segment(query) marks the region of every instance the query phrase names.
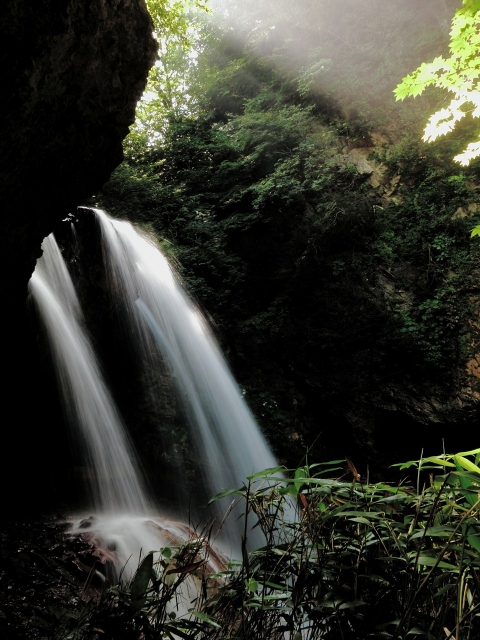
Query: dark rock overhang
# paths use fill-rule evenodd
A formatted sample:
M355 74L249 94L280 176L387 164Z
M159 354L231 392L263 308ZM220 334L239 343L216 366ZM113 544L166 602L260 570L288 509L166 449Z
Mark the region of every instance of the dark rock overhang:
M122 159L122 141L134 119L136 104L145 86L148 72L155 58L156 45L152 35L152 23L143 0L4 0L0 7L0 62L2 70L2 98L0 102L0 254L5 268L0 276L0 291L7 296L24 296L26 284L39 254L41 241L68 212L103 184Z

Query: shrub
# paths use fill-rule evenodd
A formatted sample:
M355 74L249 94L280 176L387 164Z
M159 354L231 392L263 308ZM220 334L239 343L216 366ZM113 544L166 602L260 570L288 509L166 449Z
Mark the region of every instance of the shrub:
M109 587L79 615L80 626L71 638L113 637L120 622L125 637L137 638L282 639L345 639L425 637L429 640L478 637L480 630L480 525L478 521L480 480L479 449L467 453L435 456L397 466L403 469L417 467L417 488L407 481L396 484L364 482L349 459L346 474L344 460L297 468L290 479L281 476L282 467L250 476L245 486L219 494L213 500L230 494L244 501L246 517L241 560L231 562L225 571L201 577L201 585L186 614L177 618L172 607L183 579L197 567L200 548L191 542L176 551L176 579L168 580L171 550L163 550L163 561L154 565L151 553L143 560L131 585ZM248 530L253 512L265 536L265 546L247 554ZM429 482L420 488L423 477Z

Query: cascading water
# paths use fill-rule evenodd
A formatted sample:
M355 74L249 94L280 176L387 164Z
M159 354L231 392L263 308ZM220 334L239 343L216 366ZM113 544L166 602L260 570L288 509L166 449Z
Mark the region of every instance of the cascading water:
M239 487L248 475L260 470L276 466L276 461L251 414L204 318L186 295L162 253L146 238L141 235L128 223L111 219L103 211L95 210L102 229L105 266L110 287L122 300L122 321L133 336L141 359L147 363L159 348L173 375L179 400L189 424L192 437L201 463L196 469L204 489L199 493L203 499L224 490ZM229 544L238 548L238 526L235 516L225 522L223 539L229 538ZM154 364L145 367L147 372L154 370ZM261 543L260 535L256 542Z
M67 419L78 428L76 435L85 454L87 464L90 470L90 482L94 508L102 513L119 514L147 511L148 505L138 471L139 465L121 419L104 381L100 368L84 329L84 322L75 289L54 237L50 235L42 242L43 254L30 281L30 289L47 331Z
M158 362L159 354L170 370L200 464L196 470L195 484L202 486L193 498L198 502L223 490L238 487L250 473L275 466L275 461L246 404L203 317L186 295L166 260L154 244L134 230L129 223L112 220L104 212L93 210L101 226L106 275L121 310L119 321L135 346L148 378ZM44 240L44 252L31 279L30 289L46 329L68 420L76 431L85 455L85 465L89 467L92 497L96 516L87 523L99 544L114 550L120 568L132 555L134 559L125 575L130 575L140 554L167 545L174 538L185 539L186 527L152 517L154 507L146 495L142 479L141 468L118 411L108 390L84 328L84 321L74 286L53 235ZM240 539L237 518L233 516L224 523L222 537L228 551L238 550ZM185 497L184 518L189 515L188 489L179 464L176 482L185 486L178 493ZM253 543L262 544L258 528L249 537L258 537ZM163 446L175 447L172 435Z

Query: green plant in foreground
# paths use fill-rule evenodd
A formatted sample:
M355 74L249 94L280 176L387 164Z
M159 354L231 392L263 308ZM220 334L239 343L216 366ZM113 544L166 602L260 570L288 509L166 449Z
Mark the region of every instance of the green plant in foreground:
M234 576L229 575L224 587L205 604L205 609L221 626L208 636L218 638L283 638L286 632L293 638L355 638L378 637L404 638L415 635L430 638L475 638L480 630L480 585L477 574L480 563L480 528L477 517L479 508L480 468L466 456L479 451L423 460L419 466L443 472L421 491L415 491L410 485L362 484L356 471L353 481L331 477L338 464L312 465L296 471L293 478L285 480L268 473L251 477L249 485L239 492L254 511L269 543L253 553ZM289 496L297 500L298 517L293 523L282 519Z
M162 564L155 564L151 553L144 558L130 586L107 587L98 601L92 601L83 616L84 629L63 638L113 638L121 632L124 638L189 638L270 640L395 638L405 640L416 635L428 639L477 639L480 634L480 525L478 519L480 504L480 449L453 455L442 454L398 465L401 469L416 467L418 475L417 489L410 484L363 483L351 462L345 476L344 460L304 466L283 477L283 466L250 476L246 485L215 496L212 501L227 495L236 496L244 502L246 515L241 560L232 561L226 570L214 574L204 571L197 579L197 592L186 604L186 614L176 616L175 603L182 581L200 566L198 543L187 543L172 556L170 550L162 550ZM247 553L249 527L261 527L265 537L265 546ZM427 486L419 488L423 475L428 478ZM168 572L175 555L175 574Z
M126 584L121 580L113 586L106 580L100 593L92 598L86 598L95 569L91 571L83 590L81 598L88 601L77 616L71 615L61 621L59 628L51 637L57 640L74 640L89 639L116 640L120 638L132 640L148 640L188 638L198 638L205 627L216 624L207 614L197 609L206 597L207 589L216 583L212 578L207 588L204 572L212 574L213 570L208 564L208 544L204 534L190 538L178 547L165 547L158 551L149 553L142 559L132 580Z

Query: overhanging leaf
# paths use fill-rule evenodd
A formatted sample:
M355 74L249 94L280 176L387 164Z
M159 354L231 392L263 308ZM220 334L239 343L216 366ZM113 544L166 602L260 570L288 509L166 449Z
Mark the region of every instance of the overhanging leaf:
M247 480L251 480L255 478L271 475L275 473L288 471L286 467L284 466L279 466L277 467L269 468L261 471L257 473L247 476Z
M469 459L459 454L453 456L454 460L464 469L471 472L480 474L480 468Z
M153 559L153 553L149 553L143 560L137 570L134 577L131 588L131 597L134 602L144 598L152 575Z
M432 462L442 466L446 466L455 468L455 464L442 458L434 456L424 459L424 462Z

